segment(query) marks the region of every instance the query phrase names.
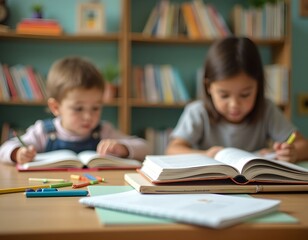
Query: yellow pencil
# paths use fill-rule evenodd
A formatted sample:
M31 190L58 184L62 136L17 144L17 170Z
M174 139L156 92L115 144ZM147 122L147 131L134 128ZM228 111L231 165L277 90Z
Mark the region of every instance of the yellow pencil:
M27 189L33 189L35 190L39 188L59 188L71 186L74 184L71 182L61 182L63 183L47 184L41 185L29 186L25 186L13 188L8 188L0 189L0 194L9 193L23 192Z
M50 185L36 185L34 186L27 186L12 188L8 188L0 189L0 194L8 193L23 192L27 189L29 189L30 188L35 190L39 188L50 188Z
M43 178L30 178L27 180L32 181L37 181L45 183L50 182L66 182L66 180L64 179L59 179Z
M296 135L294 131L289 137L287 140L288 145L289 144L292 144L294 141L296 137Z

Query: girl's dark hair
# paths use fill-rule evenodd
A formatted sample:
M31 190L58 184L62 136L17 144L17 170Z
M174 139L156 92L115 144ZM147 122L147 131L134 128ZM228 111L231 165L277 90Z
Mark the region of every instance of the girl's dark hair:
M242 72L246 74L257 81L257 94L254 108L247 117L250 122L256 121L262 114L262 110L264 106L264 77L262 61L256 45L249 39L245 37L236 37L233 36L221 39L214 43L209 50L205 63L204 76L205 106L212 122L217 122L221 119L221 115L216 110L213 104L211 95L209 94L208 89L213 82L236 76Z

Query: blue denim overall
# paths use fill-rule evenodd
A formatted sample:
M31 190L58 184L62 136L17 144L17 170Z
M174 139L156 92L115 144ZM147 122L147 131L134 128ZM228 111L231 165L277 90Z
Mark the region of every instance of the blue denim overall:
M82 151L89 150L93 150L95 151L98 144L100 140L100 130L101 126L99 125L94 129L91 135L88 139L80 141L68 141L62 140L57 138L56 134L56 130L52 119L47 119L43 121L44 125L44 129L47 134L48 134L49 138L46 145L45 152L47 152L55 150L65 149L69 149L77 153L79 153Z

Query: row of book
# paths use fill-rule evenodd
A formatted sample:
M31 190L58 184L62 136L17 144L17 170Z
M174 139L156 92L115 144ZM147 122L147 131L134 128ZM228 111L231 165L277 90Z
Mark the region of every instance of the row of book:
M170 65L159 65L147 64L143 67L139 66L134 66L133 70L132 93L132 98L140 100L145 102L156 103L175 103L186 102L190 100L190 96L189 95L186 87L177 69L176 69Z
M46 99L45 83L41 75L34 71L33 67L29 66L26 66L19 64L13 66L9 66L6 64L0 64L0 85L1 89L0 94L0 100L5 101L17 100L34 101L38 101Z
M235 5L232 12L232 24L234 28L234 35L243 35L256 38L281 38L285 36L286 22L286 6L284 1L276 1L276 4L270 3L266 3L263 7L259 8L255 7L245 8L240 5Z
M145 129L145 138L150 146L151 154L159 155L163 155L165 154L166 146L168 145L169 141L169 137L171 133L172 129L170 128L168 128L164 130L158 130L150 127Z
M51 19L44 19L34 18L32 19L24 19L19 22L16 27L16 33L23 34L29 34L48 35L60 36L63 32L62 26L59 24L57 20Z
M265 96L270 99L278 105L283 105L288 104L289 100L289 72L287 68L281 65L277 64L273 64L271 65L267 65L264 67L265 81Z
M169 37L173 36L186 35L191 38L210 38L208 39L223 37L227 36L231 34L230 30L221 14L216 9L213 5L204 3L200 0L194 0L190 2L178 3L170 3L169 0L161 0L153 9L150 14L143 31L143 35L148 35L160 37Z

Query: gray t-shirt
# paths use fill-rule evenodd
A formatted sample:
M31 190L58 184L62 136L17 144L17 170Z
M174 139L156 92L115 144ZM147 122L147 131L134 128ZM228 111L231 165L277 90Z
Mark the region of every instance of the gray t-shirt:
M296 127L289 122L275 104L269 100L266 100L264 112L264 117L257 122L252 124L245 121L245 122L238 124L233 124L223 120L218 123L211 124L209 118L208 113L204 106L204 102L200 100L191 103L186 106L178 122L176 127L171 134L171 138L180 138L188 142L194 149L207 149L213 146L234 147L249 151L255 151L267 147L268 141L270 140L282 142L286 140L292 132L296 130Z

